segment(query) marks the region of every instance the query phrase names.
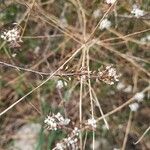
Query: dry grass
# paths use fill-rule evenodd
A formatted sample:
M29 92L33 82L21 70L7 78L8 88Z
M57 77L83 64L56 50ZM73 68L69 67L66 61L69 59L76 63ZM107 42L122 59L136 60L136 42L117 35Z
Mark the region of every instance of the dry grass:
M1 15L1 33L5 29L11 28L12 22L17 22L21 30L21 37L22 41L19 48L11 48L8 43L1 40L0 50L0 68L1 66L0 84L1 88L0 93L0 117L1 123L0 130L1 138L0 149L7 149L12 143L16 131L25 124L33 122L39 122L44 129L43 120L51 111L52 113L61 112L66 117L71 119L71 124L69 127L69 131L76 126L81 129L78 144L81 150L86 149L102 149L107 150L117 148L124 150L145 150L150 148L148 140L149 122L149 90L150 92L149 79L150 75L149 68L149 50L150 46L149 41L143 42L141 39L148 36L150 30L148 1L137 1L137 3L147 14L142 17L136 18L130 13L134 2L118 0L114 4L110 5L103 1L97 0L90 1L72 0L65 1L41 0L17 0L13 1L9 0L0 6L2 8ZM123 83L125 88L121 90L117 89L117 82L113 85L108 85L96 74L100 73L99 69L104 70L103 66L107 66L112 63L121 75L119 83ZM54 148L56 143L62 138L62 133L53 133L42 130L39 136L38 145L37 149L50 149ZM128 106L135 101L135 95L140 92L144 93L143 101L139 103L140 107L138 111L134 112L130 111ZM105 18L109 19L112 25L109 29L100 30L99 26ZM89 127L86 123L89 118L95 118L97 123L97 128ZM56 88L57 81L61 79L68 85L60 89ZM93 12L100 8L100 12L97 18L93 17ZM128 93L124 90L129 85L133 87ZM68 130L65 129L64 133L68 135ZM110 144L102 144L103 140ZM99 147L95 144L99 140Z

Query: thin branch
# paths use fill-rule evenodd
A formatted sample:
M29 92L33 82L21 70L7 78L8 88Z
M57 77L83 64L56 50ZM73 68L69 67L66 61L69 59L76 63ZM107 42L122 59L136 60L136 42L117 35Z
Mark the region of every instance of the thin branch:
M115 3L111 5L103 16L94 29L87 40L87 43L90 39L91 41L91 39L94 35L97 29L101 23L104 18L109 14L111 10L114 6L115 4L116 6L117 0Z
M150 126L149 126L142 135L137 142L134 143L135 145L139 143L149 131L150 130Z
M89 48L88 46L87 50L86 54L87 53L86 57L87 55L87 63L88 77L88 85L89 89L90 101L91 107L92 119L94 119L94 108L93 99L92 90L90 76L90 69L89 62L90 64L89 60L90 62L89 53ZM93 142L92 140L93 145L92 146L93 150L95 149L95 132L93 127L92 126L93 134Z
M132 116L133 114L131 110L130 112L128 122L126 129L125 137L124 138L123 145L121 149L121 150L125 150L128 137L128 135L130 131L131 126Z
M105 117L101 106L96 95L96 94L92 88L92 91L96 101L95 101L100 111L101 115L102 116L107 129L109 130L109 125L106 119L106 117Z

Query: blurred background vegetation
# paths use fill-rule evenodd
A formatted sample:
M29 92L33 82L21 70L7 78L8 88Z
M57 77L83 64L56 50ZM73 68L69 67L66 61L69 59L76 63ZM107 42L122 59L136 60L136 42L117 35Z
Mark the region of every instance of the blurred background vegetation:
M6 29L12 28L13 23L18 23L21 27L22 42L19 47L11 48L8 43L0 39L0 61L17 66L42 72L53 72L67 60L81 45L84 42L82 14L77 0L0 0L0 27L1 33ZM94 44L90 49L90 69L93 71L103 66L110 64L114 64L118 70L122 75L119 82L111 86L104 83L91 80L92 87L96 93L99 101L104 112L106 114L124 103L136 93L141 91L149 85L150 51L149 53L150 43L146 38L150 35L150 0L119 0L111 9L106 17L112 22L111 28L103 30L97 29L92 38L98 39L102 44ZM54 77L27 97L4 115L0 116L0 149L4 150L11 149L30 150L34 149L39 150L51 150L59 140L66 136L66 132L60 131L50 132L46 130L42 120L51 112L66 112L68 117L73 121L76 126L79 126L79 112L80 80L75 77L70 78L60 77ZM20 98L44 81L48 76L38 74L13 68L0 64L0 110L1 112ZM95 145L97 150L111 150L122 147L127 125L129 120L130 108L127 106L107 118L111 130L106 130L104 123L100 121L97 128ZM150 122L149 95L147 91L144 96L144 100L140 103L140 107L137 112L133 113L130 130L126 145L126 150L146 150L150 149L150 137L148 132L141 142L134 146L134 144L148 127ZM88 38L102 17L107 12L111 5L107 4L104 0L80 0L82 6L86 17L86 37ZM78 71L81 67L82 59L81 53L79 53L61 70L64 72ZM83 91L83 120L86 120L90 114L90 103L88 89L85 87ZM131 15L131 11L134 4L138 5L141 9L148 13L143 17L137 18ZM91 149L92 139L92 133L87 134L86 150ZM59 78L68 84L62 89L57 89L56 85ZM96 119L101 116L97 107L95 106ZM118 85L120 82L124 86L121 90ZM62 105L62 98L65 102L65 109ZM94 15L97 10L98 16ZM22 138L25 142L20 142Z

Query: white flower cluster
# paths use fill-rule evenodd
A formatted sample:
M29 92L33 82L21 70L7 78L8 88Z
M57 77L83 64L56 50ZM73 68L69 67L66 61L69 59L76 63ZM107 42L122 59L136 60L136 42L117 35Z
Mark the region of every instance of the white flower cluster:
M64 143L57 143L55 148L51 149L54 150L63 150L67 147L64 147Z
M118 90L121 90L125 88L125 84L123 82L119 82L116 87Z
M119 91L122 91L126 93L131 93L133 88L132 85L128 84L130 85L126 85L123 81L121 82L119 82L116 87Z
M80 130L76 127L75 127L70 136L62 140L61 142L57 143L55 148L52 149L55 150L66 150L67 149L76 150L80 149L78 147L78 137Z
M134 98L134 100L138 101L136 102L135 102L129 105L129 106L132 112L133 110L134 112L138 110L139 106L139 103L137 102L142 102L144 98L144 96L145 96L143 92L139 92L135 94L133 98Z
M132 14L137 18L141 17L145 15L145 12L143 10L139 9L137 5L133 5L133 10L132 8L131 14Z
M20 41L20 34L19 36L20 32L17 27L14 28L10 30L6 31L5 31L1 34L1 38L6 41L11 43Z
M119 148L115 148L112 150L121 150Z
M67 19L63 17L60 19L60 27L62 28L66 28L68 25Z
M66 119L59 113L55 114L57 115L53 114L52 116L47 116L47 118L45 118L44 122L46 125L48 130L58 130L56 129L63 127L61 126L65 126L69 124L70 120L71 119L66 118Z
M97 121L93 118L89 119L88 118L88 123L87 124L93 128L96 128L97 127L96 122Z
M73 135L79 136L80 131L76 126L72 132Z
M104 18L100 24L99 28L100 30L107 29L111 27L111 22L106 18L105 20Z
M111 65L107 66L105 70L99 72L99 79L110 85L111 85L115 84L113 83L120 80L119 79L120 75L117 75L117 72L115 68Z
M123 82L119 82L116 87L117 89L121 91L121 90L126 93L131 93L133 88L132 85L127 85Z
M127 86L123 91L126 93L131 93L132 91L132 85L127 85Z
M93 17L96 18L98 18L101 14L101 13L100 9L96 9L93 13Z
M116 0L106 0L106 3L109 4L114 4Z
M138 101L138 102L142 102L144 97L145 96L143 92L138 92L140 93L136 93L134 96L134 99Z
M57 83L56 88L61 89L65 86L63 85L67 86L67 82L64 81L64 83L62 80L58 80Z
M129 106L131 110L132 111L136 112L138 110L139 106L140 105L136 102L129 105Z
M116 76L116 69L111 66L107 66L106 69L107 71L108 69L108 76L110 76L114 77L116 81L120 81L116 78L119 76Z

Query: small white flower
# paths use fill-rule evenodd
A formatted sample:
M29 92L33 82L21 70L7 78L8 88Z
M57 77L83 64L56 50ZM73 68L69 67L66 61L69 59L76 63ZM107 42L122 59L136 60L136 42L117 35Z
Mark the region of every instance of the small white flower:
M150 41L150 35L147 35L147 41Z
M123 82L119 82L117 85L117 89L120 90L124 89L125 88L125 84Z
M56 88L61 89L65 86L67 86L67 82L66 81L58 80L57 83Z
M1 35L1 38L4 39L6 37L3 35Z
M96 128L97 127L96 122L97 121L93 118L89 119L88 118L88 123L86 123L94 128Z
M17 54L15 53L11 55L13 56L11 57L16 57Z
M106 18L105 20L104 18L100 24L99 28L100 30L107 29L111 27L111 22Z
M55 149L56 150L64 150L64 146L63 143L57 143Z
M106 70L108 70L108 75L109 77L113 77L114 79L114 81L119 81L118 77L120 76L116 74L118 73L117 72L115 68L114 68L110 65L106 67ZM113 80L111 84L114 84Z
M131 14L132 14L136 17L138 18L144 16L145 14L146 13L142 10L137 7L139 6L133 5L133 10L132 8Z
M59 89L62 89L64 85L63 86L63 81L62 80L58 80L57 83L56 87Z
M112 150L121 150L119 148L115 148Z
M68 125L70 123L70 119L66 118L63 122L64 123L60 123L60 125Z
M47 118L45 118L44 123L46 124L48 129L51 130L57 130L58 128L59 127L68 125L70 121L70 119L66 118L65 118L59 113L55 114L57 115L53 114L51 115L53 116L47 116Z
M66 150L67 149L76 150L80 149L78 147L78 140L79 130L76 126L75 128L68 137L63 139L63 140L56 144L56 147L51 150Z
M138 110L139 106L139 104L137 103L133 103L129 105L129 106L131 110L132 111L136 112Z
M142 102L144 97L144 93L142 92L138 92L140 93L136 93L134 97L134 99L138 101L138 102Z
M96 9L93 13L93 17L96 18L98 18L101 14L101 13L100 9Z
M78 136L80 131L76 126L72 132L74 135Z
M57 130L57 122L56 124L55 119L49 116L44 120L44 123L48 126L50 130Z
M64 85L67 86L68 85L66 81L64 81Z
M119 81L118 78L117 73L115 68L114 68L110 65L111 66L107 66L106 68L108 71L108 76L113 77L114 77L115 81Z
M99 74L99 79L103 81L107 84L112 85L115 83L113 82L119 81L119 77L122 76L120 74L118 75L116 70L117 69L112 66L114 65L108 65L104 70L100 71L99 70L98 76Z
M132 86L130 85L128 85L123 91L127 93L133 92L132 91Z
M106 3L109 4L114 4L116 0L106 0Z
M66 18L62 17L60 20L60 27L65 28L68 26L68 23Z

